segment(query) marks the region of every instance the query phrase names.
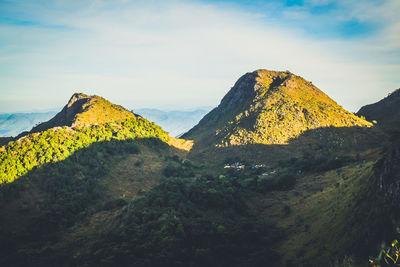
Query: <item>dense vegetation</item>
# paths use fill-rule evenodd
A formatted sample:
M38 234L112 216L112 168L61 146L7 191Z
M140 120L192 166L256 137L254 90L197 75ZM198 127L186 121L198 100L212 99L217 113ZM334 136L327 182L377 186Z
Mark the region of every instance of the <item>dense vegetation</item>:
M10 142L6 146L0 147L0 183L10 183L33 168L39 166L52 162L63 160L70 156L76 151L82 148L87 147L92 143L113 140L124 140L137 138L152 137L159 138L162 140L167 140L168 136L160 127L140 117L135 117L125 120L90 126L84 126L75 128L65 127L60 127L54 128L38 133L33 133L18 140Z
M135 140L130 139L128 140L114 140L95 143L86 148L81 149L63 161L47 165L34 171L11 184L6 184L1 188L0 195L0 199L3 203L18 197L25 190L31 190L31 194L39 193L44 195L42 200L37 199L33 201L40 206L40 213L35 215L36 225L43 231L48 232L56 228L73 224L78 213L84 210L92 203L100 198L101 194L104 190L98 180L106 174L116 161L130 154L139 154L140 150ZM154 139L148 139L155 143L162 143Z
M115 140L99 142L77 151L65 160L49 164L34 170L12 183L3 185L0 189L0 210L2 215L0 219L0 249L1 253L0 266L25 266L29 263L38 266L61 266L58 260L50 264L47 260L51 259L52 251L71 256L71 251L56 251L56 245L69 228L80 223L98 211L105 210L125 202L114 197L110 198L109 189L105 186L104 177L117 163L131 155L142 155L141 147L146 147L155 153L164 153L169 146L157 138L146 138L142 139ZM19 229L14 232L10 229Z
M0 220L0 237L3 241L0 247L0 263L7 265L24 266L28 263L43 266L107 266L112 265L129 266L204 266L205 264L215 266L258 266L268 262L272 264L278 259L278 255L274 250L274 242L281 236L280 231L265 219L257 218L248 205L246 199L258 190L256 185L246 180L247 175L237 172L214 176L206 174L205 168L177 156L168 156L167 144L152 138L137 140L113 140L94 144L78 151L63 161L51 164L31 172L13 183L4 185L0 191L0 209L4 215L9 215ZM142 146L150 147L153 153L165 154L165 161L169 163L163 170L164 178L158 186L132 199L117 197L105 198L109 189L103 185L102 179L117 161L132 154L141 155ZM106 213L113 226L100 230L89 225L85 239L94 231L96 238L82 246L76 237L64 244L65 234L85 226L91 217ZM15 205L16 201L27 197L32 194L37 197L20 208L28 211L22 214L17 210L8 211L8 205ZM12 234L9 229L15 227L9 222L23 215L25 220L16 222L20 230ZM139 164L135 168L142 168Z
M277 253L273 250L274 244L280 234L275 227L263 220L254 216L245 201L246 192L236 178L205 176L196 178L189 176L187 177L170 177L166 179L158 186L139 199L132 202L126 207L120 215L120 225L110 235L106 246L101 248L98 254L103 256L95 260L93 258L87 259L94 265L106 262L126 266L130 265L141 266L259 266L267 263L271 264L277 260Z

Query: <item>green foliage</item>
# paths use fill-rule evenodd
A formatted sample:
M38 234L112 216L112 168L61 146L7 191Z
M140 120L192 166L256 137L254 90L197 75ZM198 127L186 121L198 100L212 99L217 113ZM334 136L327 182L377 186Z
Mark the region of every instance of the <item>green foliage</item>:
M10 183L34 168L46 164L63 160L71 156L79 149L85 148L94 143L98 142L114 140L128 140L138 138L146 138L151 137L158 138L164 141L168 140L168 135L158 126L140 117L135 117L121 121L77 128L59 127L50 129L43 132L31 134L20 139L9 143L5 146L0 148L0 183ZM135 152L135 147L133 144L129 149L129 144L123 148ZM110 151L118 153L113 147Z
M39 212L36 216L36 225L40 227L35 230L38 232L45 230L54 229L61 227L70 226L76 219L76 215L84 210L100 198L104 188L99 184L98 179L106 174L116 161L125 155L132 154L137 154L141 152L133 139L127 140L113 140L93 144L86 148L81 149L63 161L47 165L28 174L27 179L19 180L14 183L3 185L0 192L0 200L5 201L13 198L16 192L22 192L25 185L30 179L37 189L44 193L44 198ZM106 209L115 204L108 204Z
M371 257L369 261L371 266L377 267L390 266L399 266L400 264L400 258L399 260L400 254L400 248L398 240L394 240L391 244L392 245L388 246L382 245L382 248L379 253L377 257Z
M254 215L247 203L250 187L246 187L247 180L239 176L220 175L216 176L199 174L200 167L189 161L176 157L167 158L170 164L164 170L171 170L173 175L164 178L159 185L131 200L117 198L101 201L103 195L106 190L99 181L99 177L105 174L116 161L131 151L131 141L114 141L97 143L78 151L66 160L46 166L30 173L26 177L46 195L29 226L29 232L10 236L0 231L0 237L4 242L4 246L0 245L0 255L9 250L7 257L0 257L0 265L8 266L12 263L23 266L32 261L38 266L55 266L59 260L66 266L195 266L262 266L267 263L273 265L278 258L274 248L281 232L271 223ZM94 243L85 240L82 246L63 249L57 247L65 232L73 231L78 223L86 224L92 213L101 214L106 211L115 214L112 226L103 232L96 232ZM15 183L7 184L0 190L11 189L26 184L26 179L19 179ZM4 204L15 197L14 192L23 190L9 190L9 194L2 199ZM51 247L54 253L43 254L44 247ZM80 252L71 258L72 251Z
M188 164L184 164L176 166L174 165L169 165L163 170L163 174L167 177L189 177L194 176L194 174L193 170L190 165L190 163Z
M339 168L355 161L356 160L348 156L337 156L322 154L324 155L315 156L311 154L306 154L299 158L290 158L289 160L281 161L279 165L284 169L287 169L288 172L295 173L299 171L304 172L323 172Z
M249 167L239 171L232 169L228 169L225 171L225 175L221 175L219 179L230 185L234 185L241 190L246 190L256 192L263 193L276 190L281 190L283 191L292 189L296 183L296 177L294 169L288 168L279 170L279 174L276 170L265 177L262 173L266 172L265 168L254 169Z
M19 230L11 234L10 229L14 227L0 219L0 266L25 266L29 265L42 266L75 266L69 261L73 257L69 254L68 259L60 260L60 254L44 253L50 245L50 251L56 250L54 243L59 245L64 234L96 212L104 212L118 210L127 205L128 200L110 196L108 189L104 183L104 179L117 163L129 156L135 154L142 155L141 148L147 150L147 144L153 143L151 147L160 146L159 151L165 148L159 138L146 138L142 139L114 140L95 143L86 148L80 149L66 159L62 161L45 165L41 168L34 170L12 183L4 184L0 189L0 211L3 216L11 204L15 206L20 200L25 201L22 214L12 212L11 217L17 218L17 224L26 225L26 231L24 226L19 226ZM60 253L63 254L71 253L72 249ZM23 217L23 223L19 218ZM164 153L169 151L164 149ZM30 198L33 194L34 198Z
M331 267L354 267L361 266L355 263L355 259L354 258L349 256L345 256L342 260L336 259L331 265ZM364 266L364 265L365 264L361 265Z
M283 212L285 216L288 216L291 212L292 211L290 206L286 205L285 205L283 209Z
M275 190L288 190L293 188L296 182L296 177L293 175L283 175L281 176L275 176L268 178L262 178L258 180L259 186L259 190L263 192L265 192Z
M141 198L130 203L121 216L121 225L107 237L107 243L103 243L99 259L87 258L81 260L91 265L95 265L103 260L122 266L130 265L139 266L259 266L274 262L277 258L277 254L273 250L274 242L279 236L276 228L272 225L258 219L251 214L245 200L245 196L239 189L240 185L231 181L211 176L203 176L196 179L177 177L168 178Z

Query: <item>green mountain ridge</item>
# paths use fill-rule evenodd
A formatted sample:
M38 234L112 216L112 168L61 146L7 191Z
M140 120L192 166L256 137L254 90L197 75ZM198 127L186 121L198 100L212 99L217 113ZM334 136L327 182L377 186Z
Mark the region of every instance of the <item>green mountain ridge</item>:
M89 146L93 143L114 140L129 140L137 138L158 138L165 142L173 142L178 145L177 139L172 138L158 126L139 116L98 96L89 96L82 94L74 94L71 98L66 106L53 118L46 122L42 123L35 127L29 132L23 133L14 140L1 147L0 148L0 183L10 183L34 168L53 162L64 160L78 150ZM14 153L18 150L18 154Z

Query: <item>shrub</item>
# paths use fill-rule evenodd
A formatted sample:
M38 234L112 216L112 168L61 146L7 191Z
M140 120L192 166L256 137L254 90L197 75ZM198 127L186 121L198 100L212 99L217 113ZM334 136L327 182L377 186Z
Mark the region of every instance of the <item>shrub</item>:
M371 266L377 267L390 266L396 266L400 265L400 248L398 240L394 240L391 244L390 246L383 246L377 257L371 257L369 261Z

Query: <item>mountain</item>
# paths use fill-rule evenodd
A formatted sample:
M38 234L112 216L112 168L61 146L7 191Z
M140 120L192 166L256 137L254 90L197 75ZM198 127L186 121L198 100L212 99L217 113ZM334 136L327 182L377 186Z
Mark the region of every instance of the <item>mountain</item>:
M185 158L192 142L170 137L158 126L141 117L123 110L118 115L114 105L96 96L74 95L62 112L30 133L1 147L0 165L3 182L0 187L0 266L200 266L204 265L233 266L254 266L276 258L276 254L270 247L276 237L274 226L265 221L258 221L247 206L236 182L229 179L223 181L207 174L207 168ZM85 103L102 103L91 105L90 110L83 108L70 109L82 97ZM90 115L98 115L99 121L94 121ZM79 118L87 118L83 123Z
M157 125L98 96L74 95L62 112L33 131L0 147L0 234L0 266L8 266L240 266L364 266L370 256L379 255L377 248L383 241L390 242L395 238L400 219L398 181L400 156L400 145L370 123L347 112L313 85L292 73L260 70L243 76L215 110L211 112L187 134L195 139L195 147L191 141L171 137ZM280 133L267 125L260 125L253 122L270 122L280 126ZM224 136L214 133L224 127ZM224 138L235 141L223 143ZM249 120L242 119L248 113Z
M217 107L210 112L192 129L181 137L188 139L193 139L198 143L212 143L218 146L225 146L251 144L284 144L308 130L324 127L351 127L355 126L368 127L372 124L345 110L310 82L289 72L282 72L263 70L258 70L242 76L225 96Z
M61 126L78 127L102 124L123 119L131 118L135 118L134 114L120 106L113 104L101 97L97 96L89 96L82 93L75 93L70 99L67 105L51 119L32 128L31 132L37 132L46 130L54 127Z
M145 109L134 109L133 111L141 116L145 117L149 120L154 122L159 125L165 130L172 136L177 136L181 135L189 130L200 121L201 118L211 109L205 108L197 109L190 111L181 110L165 111L157 109L151 109L147 108Z
M169 137L167 133L158 126L151 122L133 113L98 96L88 96L84 94L74 94L64 108L50 120L40 124L35 127L29 132L25 132L19 135L15 140L8 143L0 148L0 183L9 183L33 169L48 163L61 161L67 158L79 150L89 146L95 143L113 140L131 140L137 138L147 138L152 137L177 146L185 145L180 140Z
M351 266L362 266L363 260L376 253L375 246L384 240L388 241L396 236L398 210L392 202L396 178L384 179L391 182L387 187L379 185L386 166L378 162L386 162L387 158L391 159L393 145L382 132L371 123L345 110L320 90L302 78L288 72L278 72L259 70L242 76L225 96L218 107L205 116L195 127L181 138L194 139L195 145L189 154L190 159L204 164L211 173L231 177L238 177L237 182L252 192L247 196L249 205L257 218L267 220L282 231L282 236L275 244L274 249L281 257L279 261L271 266L345 266L352 260ZM234 169L234 163L242 164L244 169ZM344 255L352 255L352 259L348 261ZM221 171L226 167L227 172Z
M367 120L372 121L376 121L377 125L383 127L387 129L399 129L400 117L400 89L398 89L393 92L383 99L375 103L364 106L357 112L357 116L364 116Z
M22 132L30 130L33 126L37 124L48 120L54 116L57 112L43 112L41 113L24 113L4 114L0 114L0 136L8 137L12 136L16 136Z

